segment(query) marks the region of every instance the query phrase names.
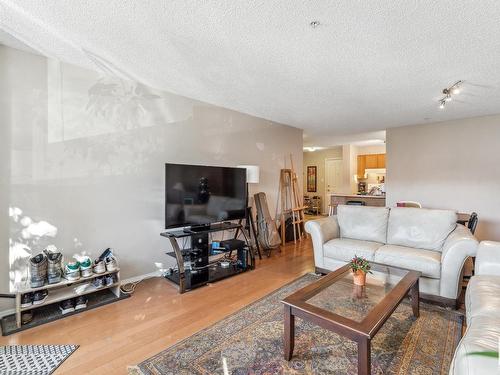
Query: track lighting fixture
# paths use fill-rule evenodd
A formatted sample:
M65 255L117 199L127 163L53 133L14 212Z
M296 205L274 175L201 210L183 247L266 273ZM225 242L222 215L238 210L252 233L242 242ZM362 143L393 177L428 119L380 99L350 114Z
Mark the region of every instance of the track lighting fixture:
M452 94L454 95L458 95L461 91L461 86L463 82L464 81L460 80L456 82L451 86L442 90L442 93L445 95L439 101L439 108L442 109L445 107L446 102L448 102L452 100Z

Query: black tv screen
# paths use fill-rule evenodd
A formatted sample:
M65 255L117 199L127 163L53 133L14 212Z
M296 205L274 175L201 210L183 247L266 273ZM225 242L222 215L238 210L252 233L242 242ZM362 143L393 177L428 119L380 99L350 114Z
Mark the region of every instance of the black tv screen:
M205 225L213 223L244 218L247 204L247 195L246 172L245 168L239 168L174 164L166 163L165 168L165 228Z

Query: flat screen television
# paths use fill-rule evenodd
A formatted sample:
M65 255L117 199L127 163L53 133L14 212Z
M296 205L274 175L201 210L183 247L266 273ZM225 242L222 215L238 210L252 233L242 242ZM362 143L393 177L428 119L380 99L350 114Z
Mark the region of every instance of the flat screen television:
M190 226L195 228L207 226L212 223L220 222L244 218L247 205L246 169L242 168L174 164L166 163L165 168L165 228L184 227Z

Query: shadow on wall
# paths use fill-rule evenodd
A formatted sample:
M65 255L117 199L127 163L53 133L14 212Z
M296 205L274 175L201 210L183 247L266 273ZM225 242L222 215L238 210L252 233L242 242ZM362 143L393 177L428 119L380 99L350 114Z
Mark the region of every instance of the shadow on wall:
M45 163L49 173L54 174L58 177L81 177L86 174L103 175L131 174L140 172L142 167L152 160L156 154L161 153L165 146L159 129L148 131L139 131L145 128L152 128L168 124L181 123L193 118L193 101L153 89L139 83L101 74L49 59L47 84L48 107L47 129L39 129L47 134L47 142Z
M225 165L262 163L260 189L268 189L269 200L275 202L279 168L283 168L283 154L301 150L302 135L300 130L281 126L268 121L150 88L141 84L7 48L9 56L8 75L9 138L0 139L0 146L8 150L10 157L9 200L6 205L12 207L9 219L10 247L10 285L20 282L28 276L28 258L54 243L67 259L86 250L96 257L107 247L114 248L121 264L124 278L136 275L143 275L172 266L174 261L164 255L170 248L158 234L164 227L164 162ZM7 288L7 279L0 286Z
M23 211L18 207L9 207L9 216L11 220L9 244L9 263L10 271L9 275L10 285L10 291L14 292L17 288L25 283L29 276L29 259L33 254L34 250L37 254L39 252L35 249L43 249L50 245L53 245L52 241L57 236L57 227L43 220L37 221L26 215L23 215Z

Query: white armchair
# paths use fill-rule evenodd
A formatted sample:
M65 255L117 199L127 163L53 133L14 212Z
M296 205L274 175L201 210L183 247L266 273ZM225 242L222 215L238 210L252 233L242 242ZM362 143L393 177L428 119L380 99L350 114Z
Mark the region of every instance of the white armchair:
M500 363L498 359L472 354L474 352L499 351L500 347L500 242L482 241L479 245L477 252L475 275L470 279L466 292L465 301L467 324L467 329L455 352L453 360L449 370L450 375L469 375L500 374Z

